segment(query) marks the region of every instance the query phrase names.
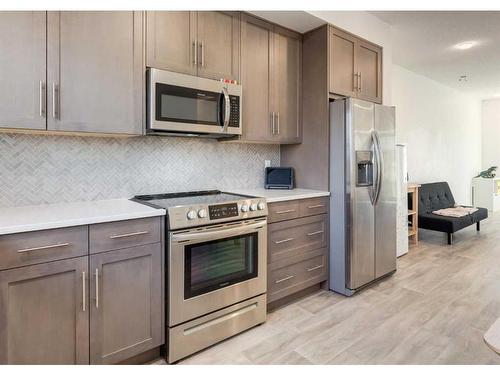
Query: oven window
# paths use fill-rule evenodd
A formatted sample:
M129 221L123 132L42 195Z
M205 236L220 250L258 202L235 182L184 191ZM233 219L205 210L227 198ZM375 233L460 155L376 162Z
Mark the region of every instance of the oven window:
M257 269L258 259L258 233L247 234L213 241L185 246L185 285L184 295L186 299L228 286L229 285L253 278L257 277L258 273Z
M156 83L156 120L161 121L213 125L218 125L220 93L192 89L184 87Z

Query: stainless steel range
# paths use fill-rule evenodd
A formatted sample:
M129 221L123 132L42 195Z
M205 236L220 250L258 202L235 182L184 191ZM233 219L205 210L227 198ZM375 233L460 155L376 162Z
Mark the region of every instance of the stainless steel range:
M264 322L266 318L267 205L264 199L214 191L135 196L135 201L167 209L167 291L167 360L171 363L242 331Z

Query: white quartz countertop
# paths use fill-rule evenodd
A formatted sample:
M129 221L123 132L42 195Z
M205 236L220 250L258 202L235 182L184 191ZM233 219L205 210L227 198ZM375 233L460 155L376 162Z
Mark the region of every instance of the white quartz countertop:
M132 219L160 216L166 215L165 209L158 209L125 199L114 199L97 201L62 203L16 207L0 208L0 235L33 231L99 223Z
M331 194L327 191L314 190L308 189L303 189L297 188L292 190L270 189L232 189L228 190L228 192L265 198L268 203L285 201L299 199L315 198L316 197L328 196Z

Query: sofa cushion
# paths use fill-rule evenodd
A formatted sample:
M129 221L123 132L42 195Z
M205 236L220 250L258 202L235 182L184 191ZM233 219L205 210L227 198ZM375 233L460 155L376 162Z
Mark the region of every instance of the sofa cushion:
M422 184L419 190L419 213L431 213L434 211L445 208L454 207L455 205L455 201L452 193L447 182L438 182L434 183Z
M470 215L463 216L458 218L454 217L449 217L438 215L431 213L419 213L419 219L418 226L420 228L450 233L453 233L488 217L488 211L484 208L478 208L478 210Z

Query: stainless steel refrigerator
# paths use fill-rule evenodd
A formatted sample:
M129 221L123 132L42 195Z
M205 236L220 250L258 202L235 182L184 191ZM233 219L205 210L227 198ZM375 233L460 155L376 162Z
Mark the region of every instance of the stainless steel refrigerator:
M397 208L395 123L395 108L355 99L348 98L330 102L330 192L330 289L345 295L351 295L358 290L374 281L396 271L396 230Z

